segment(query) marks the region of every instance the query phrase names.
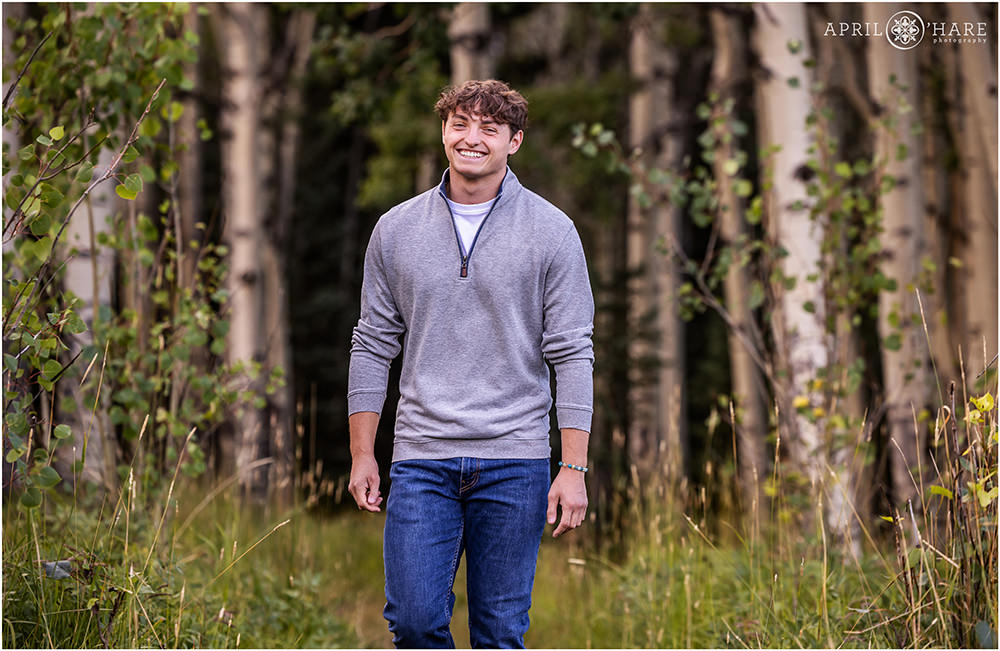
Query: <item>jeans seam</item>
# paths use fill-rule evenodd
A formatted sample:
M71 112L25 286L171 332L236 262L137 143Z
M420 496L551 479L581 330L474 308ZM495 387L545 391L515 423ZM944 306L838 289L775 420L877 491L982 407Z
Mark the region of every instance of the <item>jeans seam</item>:
M460 526L460 532L457 538L457 543L452 562L451 567L449 586L444 596L443 602L445 606L445 619L450 622L452 614L448 612L449 604L451 600L450 597L454 590L454 586L456 578L458 566L458 561L461 554L462 542L464 535L464 520Z
M460 495L473 488L477 485L480 474L480 469L481 461L476 458L476 466L469 483L467 485L460 480L460 486L459 493Z

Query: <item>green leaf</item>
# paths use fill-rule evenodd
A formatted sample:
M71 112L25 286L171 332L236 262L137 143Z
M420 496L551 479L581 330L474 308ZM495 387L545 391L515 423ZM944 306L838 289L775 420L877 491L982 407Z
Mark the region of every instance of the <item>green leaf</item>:
M45 146L51 146L53 143L52 139L44 135L40 135L35 138L36 142Z
M71 429L68 425L64 424L60 424L54 428L53 432L53 436L58 439L61 440L71 437Z
M138 193L131 190L123 184L119 184L115 189L116 193L122 198L130 201L136 198Z
M51 217L47 214L39 214L36 218L31 221L30 227L31 233L37 237L41 237L47 234L51 227L52 222Z
M53 487L61 481L61 477L55 469L50 466L44 466L40 472L37 479L39 485L44 489L48 489Z
M88 161L84 161L77 172L75 178L76 180L84 183L88 183L92 179L94 167L93 164Z
M9 371L13 371L17 369L18 363L16 358L12 355L5 353L3 355L4 363L4 367Z
M764 303L765 299L765 295L762 283L756 279L750 286L750 293L748 301L748 307L752 310L756 309Z
M36 487L31 486L21 495L20 502L23 506L30 509L32 508L36 508L41 505L42 497L41 493Z
M130 145L127 149L122 159L123 163L130 163L139 158L140 154L138 150L133 146Z
M948 499L953 499L953 492L941 486L935 485L931 485L929 490L932 495L938 495L944 497Z
M127 188L137 194L143 190L143 181L141 175L137 173L133 173L125 179L124 184Z
M20 447L16 447L18 448L13 448L8 451L5 458L7 463L12 463L16 461L23 454L25 450Z
M62 139L65 134L64 127L60 125L54 127L49 130L49 135L54 141L58 141Z
M987 393L978 398L972 398L971 401L980 412L988 412L992 410L995 404L993 397L990 393Z
M851 166L846 162L841 161L835 165L835 173L839 176L846 179L850 179L853 173Z
M738 196L745 198L751 196L753 190L753 186L750 181L745 179L740 179L735 185L735 190Z
M49 359L44 365L42 371L44 377L50 380L60 373L63 367L57 360Z
M19 150L19 159L26 162L31 160L35 157L34 146L33 144L29 144Z
M734 176L739 170L740 166L738 161L734 159L728 159L723 164L723 171L726 175L730 176Z
M4 420L7 427L7 434L10 436L12 444L18 445L14 436L25 436L28 432L28 426L27 419L24 413L20 411L6 413Z

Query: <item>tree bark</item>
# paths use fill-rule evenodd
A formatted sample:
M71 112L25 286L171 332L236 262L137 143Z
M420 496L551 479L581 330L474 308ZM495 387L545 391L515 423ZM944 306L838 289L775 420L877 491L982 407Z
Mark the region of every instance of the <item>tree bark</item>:
M919 107L917 60L913 53L896 49L883 39L873 39L868 45L869 82L873 97L882 107L882 118L877 128L875 157L880 170L879 185L887 175L895 178L895 187L880 197L880 210L883 226L881 267L884 275L896 282L895 290L880 292L878 330L882 341L883 383L893 494L897 505L920 500L921 469L929 467L923 453L927 438L923 426L915 424L914 418L925 406L928 395L927 355L914 288L917 284L925 249L923 234L925 214L921 175L921 142L913 134ZM864 20L884 25L903 6L886 4L865 4ZM903 144L909 149L903 158L898 149ZM892 74L897 79L896 87L889 81Z
M766 445L767 421L762 375L737 332L731 328L728 332L728 346L732 383L732 394L737 418L733 425L736 434L738 471L744 507L756 521L763 501L762 479L766 477L768 464ZM713 7L709 12L715 52L709 88L717 94L715 114L725 122L730 119L723 110L724 103L738 101L736 89L746 81L746 46L739 18ZM728 130L716 137L715 159L713 165L719 200L719 225L722 244L735 247L747 234L744 217L745 205L736 193L732 176L725 171L725 163L736 156L735 134ZM727 272L724 285L726 306L736 327L748 336L754 326L754 314L749 305L749 270L737 262L738 256L734 255Z
M825 461L822 444L823 420L797 411L796 400L807 405L801 408L807 412L823 403L823 395L810 383L828 363L826 336L824 328L823 293L820 281L809 281L809 275L820 273L823 226L808 219L805 181L809 174L807 163L812 140L804 125L812 104L809 93L814 77L803 61L811 58L805 8L799 3L754 5L755 21L753 40L762 68L762 78L757 86L759 143L761 148L780 147L770 158L769 177L764 194L766 218L775 243L789 253L779 261L781 273L795 285L773 287L777 304L772 319L778 365L786 379L775 387L786 433L780 438L792 464L818 491ZM798 48L797 54L790 51L790 42Z
M268 428L270 432L270 448L274 463L271 467L270 489L280 504L289 505L293 495L294 463L294 422L291 372L292 368L288 295L285 267L289 245L288 240L294 212L296 181L296 163L300 138L299 120L303 109L303 87L317 16L312 10L297 10L290 16L286 30L286 46L294 51L288 75L281 75L290 81L282 100L278 160L277 204L271 212L277 219L269 220L263 260L265 275L264 292L267 335L267 369L283 369L286 385L277 387L268 399Z
M998 170L998 124L997 71L996 56L988 44L982 45L959 45L957 49L963 75L965 81L962 85L963 100L965 107L979 134L977 152L981 157L986 176L986 182L991 186L992 196L996 198ZM949 20L962 24L972 24L982 21L983 17L979 15L978 6L970 3L948 3L947 7Z
M486 79L493 75L493 58L490 49L491 24L490 15L490 5L486 3L458 3L453 9L447 32L451 43L450 54L452 71L451 75L452 83L457 84L474 79Z
M860 379L856 374L857 362L864 360L858 329L853 322L860 310L855 304L842 305L838 300L858 270L845 267L837 261L850 260L852 238L848 232L857 225L851 210L845 210L838 196L829 205L829 213L824 218L827 242L825 261L827 273L847 273L848 279L833 278L826 286L826 312L832 316L833 335L828 355L834 371L828 378L826 390L830 400L830 413L837 416L828 422L827 436L831 471L826 514L832 529L855 554L860 553L860 523L867 522L869 503L875 482L865 464L865 401ZM836 163L850 159L856 152L847 152L847 128L855 119L854 114L866 116L871 103L855 80L863 77L864 61L845 49L835 39L821 38L817 42L817 78L823 89L817 94L818 107L816 126L820 169L831 179L837 179ZM831 4L826 7L827 15L819 16L810 11L814 34L823 34L826 21L848 22L854 19L849 6Z
M68 338L69 349L67 359L71 359L87 346L94 344L94 329L100 318L101 309L110 310L115 272L115 257L113 249L96 244L99 234L110 234L112 220L117 208L112 184L105 184L86 199L84 212L75 216L66 228L64 291L72 293L80 299L75 311L87 326L87 330ZM101 392L102 399L95 403L98 391L83 391L75 373L58 383L59 403L74 405L68 412L59 411L59 419L71 428L73 436L72 459L64 459L70 463L83 459L81 478L111 491L116 487L116 443L107 411L107 389ZM94 175L101 173L112 163L115 153L108 149L101 149ZM100 373L103 354L102 350L92 370ZM92 360L80 357L77 362L84 370ZM90 385L96 388L95 375L87 380Z
M230 327L227 340L227 362L232 365L242 365L244 371L235 377L237 388L257 396L262 394L262 382L249 369L263 360L261 328L263 321L261 291L262 271L260 261L262 233L259 209L261 202L258 162L260 158L258 134L261 128L260 107L262 100L260 84L261 57L268 51L260 49L259 14L267 9L247 2L213 6L221 38L223 72L222 147L223 182L222 193L225 216L223 238L230 250L229 271L227 278L230 304ZM246 492L260 498L266 482L266 470L246 471L249 465L263 456L266 446L266 433L260 410L250 402L242 401L230 420L234 431L220 443L222 472L233 470L240 474L240 482Z
M950 219L958 195L954 190L959 176L941 163L948 158L951 146L949 130L957 134L947 113L955 113L945 102L950 103L951 95L939 83L926 85L921 95L920 119L926 124L922 136L921 184L924 189L926 206L925 235L928 256L934 265L929 275L930 291L920 291L930 339L930 351L939 391L935 398L938 405L945 404L944 388L951 381L959 381L957 361L957 342L952 341L952 325L960 308L955 300L957 293L952 287L949 260L952 254L953 236ZM955 76L948 69L948 55L941 57L937 48L921 48L920 69L941 71L944 78Z
M953 47L950 54L957 59L954 66L956 99L958 104L953 120L960 159L960 205L956 206L955 225L958 231L957 256L961 261L956 288L959 299L958 339L969 390L997 350L998 310L998 291L996 267L998 252L997 183L997 71L995 57L991 57L986 46L961 44ZM951 20L972 21L978 20L973 7L948 6Z
M644 479L661 473L670 483L680 481L685 465L683 372L684 368L684 333L675 305L678 272L672 259L656 250L659 238L680 240L680 218L677 207L660 205L643 208L635 196L630 196L628 203L626 257L630 274L629 311L629 456ZM677 53L661 43L657 29L662 23L650 4L644 2L633 22L629 53L630 74L640 84L629 100L629 140L631 148L638 149L646 165L667 170L679 168L683 145L669 126L676 119L674 79L678 68Z
M202 237L197 225L202 219L202 151L200 133L197 125L201 112L196 93L189 93L182 99L183 111L177 126L177 138L180 151L178 155L178 174L177 199L178 223L177 234L180 259L178 265L178 288L194 288L197 265L197 255L191 244L200 244ZM184 18L184 29L200 36L200 23L197 4L193 2ZM184 75L192 81L195 89L201 88L198 60L184 64Z

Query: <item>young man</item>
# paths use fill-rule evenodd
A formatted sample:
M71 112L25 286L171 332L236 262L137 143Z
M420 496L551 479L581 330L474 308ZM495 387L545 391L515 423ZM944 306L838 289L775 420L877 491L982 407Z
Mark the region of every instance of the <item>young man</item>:
M449 164L440 185L389 210L376 224L366 253L360 318L352 339L348 397L352 462L349 489L361 510L380 511L379 472L373 453L376 428L384 401L390 361L404 350L384 537L386 616L397 648L454 647L449 627L454 603L453 585L460 556L465 552L472 647L523 647L538 549L546 520L555 526L554 537L581 525L587 509L585 474L592 411L593 301L582 244L569 217L521 184L506 163L522 144L528 103L501 81L473 81L444 90L435 108L442 120L442 139ZM563 443L559 474L549 485L549 413L552 403L547 361L556 374L556 415Z

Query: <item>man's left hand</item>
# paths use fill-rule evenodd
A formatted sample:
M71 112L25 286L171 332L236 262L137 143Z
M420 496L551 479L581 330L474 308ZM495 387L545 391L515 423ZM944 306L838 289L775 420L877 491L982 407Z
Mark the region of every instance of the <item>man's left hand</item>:
M548 496L547 520L549 524L555 524L557 517L557 508L561 507L562 515L558 525L552 534L554 538L569 530L574 529L582 524L585 518L588 502L584 473L568 468L562 467L552 484Z

